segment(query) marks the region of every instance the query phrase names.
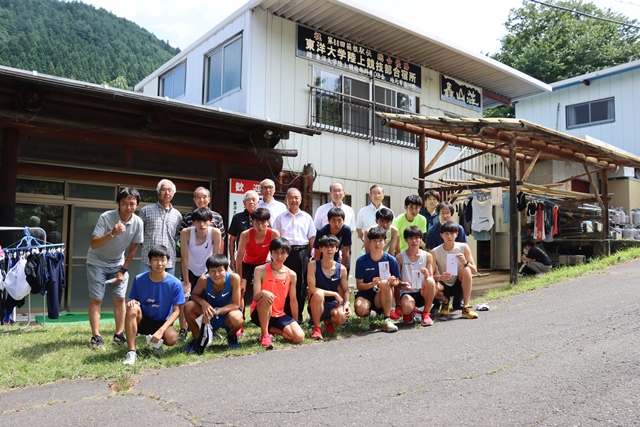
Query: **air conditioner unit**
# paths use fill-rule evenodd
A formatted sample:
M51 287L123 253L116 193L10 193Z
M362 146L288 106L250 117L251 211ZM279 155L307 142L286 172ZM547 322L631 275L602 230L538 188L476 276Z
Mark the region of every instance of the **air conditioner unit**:
M621 178L625 177L638 178L640 175L640 170L636 168L623 166L624 167L618 167L616 171L608 174L609 179L610 178Z

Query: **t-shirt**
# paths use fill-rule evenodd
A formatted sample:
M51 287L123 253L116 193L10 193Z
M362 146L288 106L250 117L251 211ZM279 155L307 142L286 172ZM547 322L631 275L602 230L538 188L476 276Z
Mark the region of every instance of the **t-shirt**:
M334 256L334 261L341 261L341 249L345 246L349 247L352 246L352 233L350 227L344 224L343 226L336 236L340 242L340 244ZM319 239L324 236L328 235L332 235L329 223L317 231L313 246L316 251L320 250L319 243Z
M400 215L394 219L393 224L398 230L398 236L400 248L401 251L408 249L408 244L404 238L403 234L405 229L410 226L417 226L423 233L427 233L427 225L426 218L421 215L417 215L412 222L409 222L406 217L406 213Z
M433 227L431 227L427 233L426 244L426 249L433 249L440 245L444 242L440 234L441 223L437 222ZM458 230L458 234L455 240L456 242L467 243L467 238L463 228L461 225L457 224Z
M238 213L233 216L231 223L228 230L228 234L231 236L237 237L244 231L252 227L253 225L249 213L246 209L242 212Z
M365 283L371 283L375 277L380 277L380 263L388 262L390 275L399 278L401 277L398 265L396 258L383 251L383 255L380 260L376 261L371 259L370 253L360 256L356 262L356 279L361 279ZM368 292L373 290L368 290L364 291L360 291L357 293L364 292Z
M153 282L149 276L150 272L146 272L138 275L135 279L128 298L139 301L143 314L153 320L160 321L166 321L171 315L173 306L181 305L185 303L184 292L180 281L174 276L167 273L164 279L159 282Z
M125 223L126 230L108 241L100 247L95 249L90 247L87 254L87 263L95 266L104 267L111 267L124 265L124 252L130 247L131 243L135 243L139 244L143 242L143 221L136 214L132 214L130 220ZM112 231L116 224L121 221L118 209L107 211L100 215L93 232L91 236L103 236Z

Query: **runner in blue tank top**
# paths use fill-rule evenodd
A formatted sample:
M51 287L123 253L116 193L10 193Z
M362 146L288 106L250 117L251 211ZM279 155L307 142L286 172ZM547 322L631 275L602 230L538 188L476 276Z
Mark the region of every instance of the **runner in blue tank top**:
M202 322L210 322L214 332L221 327L227 331L227 342L232 349L238 348L238 340L236 333L243 325L242 313L240 309L241 304L240 287L240 275L228 272L229 262L225 255L215 254L207 259L206 264L208 274L199 278L190 300L185 306L185 315L193 336L192 342L184 349L189 353L200 336L200 331L196 319L202 315Z

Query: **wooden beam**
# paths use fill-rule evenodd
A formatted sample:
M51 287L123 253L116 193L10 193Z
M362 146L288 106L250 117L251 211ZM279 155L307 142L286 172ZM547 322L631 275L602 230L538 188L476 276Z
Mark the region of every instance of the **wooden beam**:
M604 212L605 208L605 205L603 201L600 196L600 192L598 186L596 186L591 174L588 169L586 164L583 164L584 169L587 174L587 177L593 189L593 192L603 212Z
M516 198L518 190L516 151L516 143L514 142L509 145L509 163L511 166L510 172L509 187L510 192L509 196L510 200L510 222L509 226L510 230L510 281L513 285L518 283L518 244L520 236L519 233L519 226L517 205Z
M540 156L541 152L542 151L537 151L536 155L534 157L531 162L529 166L522 177L521 178L522 181L526 181L531 172L532 172L535 165Z
M604 250L606 256L610 254L610 246L608 243L610 230L609 215L609 199L604 199L605 204L602 212L602 216L603 228L601 236L601 240L606 241ZM600 171L601 193L608 195L608 174L606 170Z
M426 169L425 162L426 164L426 137L423 133L419 137L419 145L418 149L419 157L419 173L420 177L424 176L423 174ZM424 199L425 189L425 185L424 181L419 181L419 193L420 197Z
M468 160L475 158L488 153L503 146L507 145L506 143L498 146L487 149L473 154L462 159L457 160L439 168L429 171L425 172L424 177L438 172L444 170L448 169L458 164L463 163Z
M444 141L444 144L429 163L422 171L421 177L424 177L431 168L444 153L447 148L450 144L449 142ZM424 137L424 134L420 136Z

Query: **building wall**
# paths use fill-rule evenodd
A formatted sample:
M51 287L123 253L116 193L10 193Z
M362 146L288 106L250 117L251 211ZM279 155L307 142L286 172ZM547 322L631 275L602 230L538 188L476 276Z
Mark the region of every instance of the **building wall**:
M579 83L520 101L516 104L516 117L528 120L578 137L587 135L615 146L636 155L640 155L640 110L638 106L640 99L640 69L634 69L625 72L591 80L589 87ZM614 96L615 102L615 121L611 123L581 127L567 130L566 125L566 106L589 101L604 99Z

